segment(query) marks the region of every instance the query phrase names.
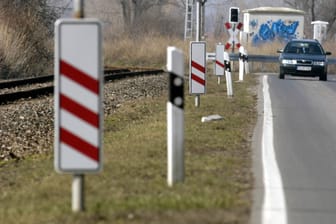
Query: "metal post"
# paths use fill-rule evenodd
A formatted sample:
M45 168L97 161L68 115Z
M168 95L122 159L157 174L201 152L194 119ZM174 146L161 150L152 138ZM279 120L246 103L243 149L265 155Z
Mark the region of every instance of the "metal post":
M84 174L74 174L73 178L72 187L72 208L73 212L79 212L84 211L84 200ZM84 0L74 0L74 17L77 18L84 18Z
M201 0L197 0L196 5L196 41L199 42L201 38ZM200 106L200 96L198 93L195 97L195 106L198 107Z
M205 40L205 6L204 8L205 1L202 1L201 6L201 24L200 22L201 26L201 32L200 30L201 34L199 35L201 35L201 39L204 40Z
M200 41L201 37L201 5L200 0L198 0L196 3L196 40L197 42Z
M79 212L84 211L84 174L74 174L73 178L72 187L72 208L73 212Z
M234 40L232 42L232 53L234 53L235 49L235 44L236 44ZM235 33L236 25L235 23L231 24L233 25L232 28L233 33Z
M74 0L74 17L77 18L84 18L84 0Z

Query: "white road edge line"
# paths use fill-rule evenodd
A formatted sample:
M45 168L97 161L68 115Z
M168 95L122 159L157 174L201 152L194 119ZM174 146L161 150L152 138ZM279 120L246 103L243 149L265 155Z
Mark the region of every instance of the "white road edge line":
M268 76L263 76L264 114L263 124L262 145L262 153L263 173L264 195L264 199L262 209L262 224L287 224L287 213L285 197L282 181L279 168L276 159L273 142L273 116L272 111L270 94L269 93Z

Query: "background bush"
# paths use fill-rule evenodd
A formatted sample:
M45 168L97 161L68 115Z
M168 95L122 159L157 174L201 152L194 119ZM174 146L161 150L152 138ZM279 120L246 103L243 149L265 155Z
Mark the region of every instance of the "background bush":
M0 78L12 78L44 75L52 72L53 64L53 23L56 17L56 13L47 5L47 0L0 0Z

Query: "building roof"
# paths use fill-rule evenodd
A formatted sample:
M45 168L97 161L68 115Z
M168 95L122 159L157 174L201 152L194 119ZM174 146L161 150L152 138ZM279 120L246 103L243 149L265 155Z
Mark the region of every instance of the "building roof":
M305 12L301 10L291 9L293 8L279 7L258 7L260 8L256 8L243 10L243 13L258 14L271 14L278 13L285 14L289 14L304 15L305 13Z

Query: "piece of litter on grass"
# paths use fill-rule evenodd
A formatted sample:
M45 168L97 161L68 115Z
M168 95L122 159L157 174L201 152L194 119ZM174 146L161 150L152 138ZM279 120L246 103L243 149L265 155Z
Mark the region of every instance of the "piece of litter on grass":
M208 122L212 121L221 120L225 118L217 114L215 115L203 116L201 120L203 122Z

